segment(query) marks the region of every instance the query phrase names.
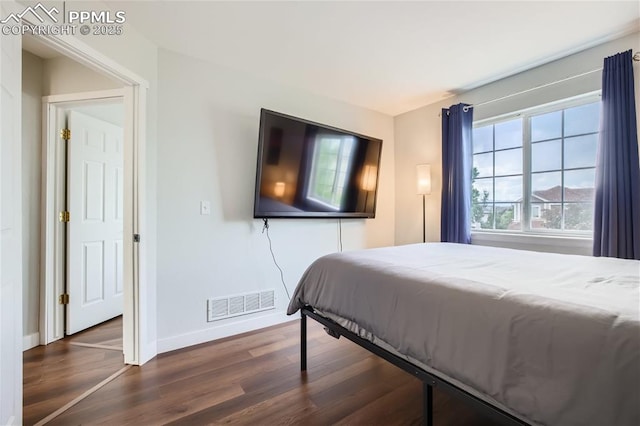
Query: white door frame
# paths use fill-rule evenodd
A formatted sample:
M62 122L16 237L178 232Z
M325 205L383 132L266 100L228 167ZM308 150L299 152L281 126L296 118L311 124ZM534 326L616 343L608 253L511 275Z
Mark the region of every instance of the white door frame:
M23 234L22 225L21 162L22 158L21 149L21 40L7 37L3 35L0 39L0 77L2 89L0 96L0 173L0 238L0 424L18 424L22 422L22 337L23 333L22 308L22 238ZM5 16L11 12L16 12L17 4L11 1L2 1L0 5L0 15Z
M124 133L124 239L123 277L124 293L123 320L123 341L124 363L140 365L157 355L157 344L148 331L155 327L155 308L152 298L144 296L153 292L152 283L148 282L146 270L149 266L146 262L148 254L145 242L145 236L149 231L144 220L146 194L145 185L146 163L146 104L149 85L146 80L74 37L64 36L37 36L38 40L74 60L122 83L125 114ZM49 175L47 164L43 162L43 176ZM134 234L140 235L140 242L134 243ZM45 238L48 224L45 220L43 224ZM44 199L42 205L47 206L50 200Z
M43 190L42 243L42 270L40 296L40 344L45 345L64 337L65 326L64 321L64 306L58 302L58 296L64 292L65 278L64 273L65 255L66 251L64 225L58 220L58 213L66 208L64 204L66 187L64 168L64 153L60 148L60 130L64 124L63 119L67 109L89 103L94 104L102 101L119 100L124 103L125 94L123 89L48 96L43 97L43 130L42 134L43 164L42 186Z

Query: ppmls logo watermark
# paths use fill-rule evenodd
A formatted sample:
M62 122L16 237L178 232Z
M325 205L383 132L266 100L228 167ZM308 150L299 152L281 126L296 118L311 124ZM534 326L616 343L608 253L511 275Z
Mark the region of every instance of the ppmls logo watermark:
M29 6L19 13L12 13L0 21L2 35L22 35L26 34L43 36L52 35L74 35L78 33L82 35L121 35L124 30L123 25L126 21L126 15L125 11L91 10L72 10L66 11L66 3L63 3L63 13L56 7L47 8L41 2L33 6Z

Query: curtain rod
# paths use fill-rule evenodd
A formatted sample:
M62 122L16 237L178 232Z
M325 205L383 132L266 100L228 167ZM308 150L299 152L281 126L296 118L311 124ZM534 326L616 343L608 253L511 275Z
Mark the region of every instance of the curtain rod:
M532 88L510 94L497 98L483 102L463 107L463 111L467 112L470 107L477 107L482 106L507 99L513 97L528 93L537 90L560 83L564 82L587 75L597 72L602 71L602 67L596 69L572 76L548 83L543 84ZM632 57L633 61L640 62L640 52L636 52Z

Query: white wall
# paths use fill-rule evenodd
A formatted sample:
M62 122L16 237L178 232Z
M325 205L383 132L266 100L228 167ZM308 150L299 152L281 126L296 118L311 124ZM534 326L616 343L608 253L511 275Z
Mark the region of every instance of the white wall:
M344 250L389 245L394 243L394 146L393 119L388 116L254 78L161 49L159 59L158 168L158 324L159 348L161 352L285 320L283 313L287 303L278 272L271 259L266 238L262 232L262 221L252 219L260 107L262 107L384 139L377 216L371 220L342 220ZM286 283L291 293L307 266L318 257L338 250L337 220L309 219L305 220L270 220L270 232L276 257L283 269ZM206 323L206 299L269 288L276 289L277 313L257 314L210 323ZM200 200L212 201L211 216L200 216Z
M450 98L439 103L429 105L424 107L395 117L395 169L396 173L395 180L396 194L395 211L396 225L395 244L399 245L422 242L422 196L416 194L416 165L421 164L431 164L432 193L426 196L426 235L427 241L440 241L440 216L442 181L441 119L439 116L441 109L457 102Z
M121 88L122 84L64 56L48 59L44 61L43 90L44 95L54 95Z
M23 272L23 322L24 350L39 345L39 309L40 259L41 171L42 152L41 143L41 130L43 83L43 70L44 64L42 59L23 50L22 55L22 186L23 222L22 256Z
M461 102L475 104L600 68L605 57L630 49L635 52L640 51L640 33L636 33L600 45L536 68L467 92L441 102L399 115L395 118L396 192L396 245L421 241L422 211L420 197L415 194L415 164L431 163L434 182L432 194L427 198L428 211L427 216L429 240L439 242L440 228L441 165L441 126L440 109ZM474 120L491 117L601 89L601 71L589 75L484 106L474 108ZM500 245L508 247L581 254L591 254L591 240L578 241L560 238L543 240L528 238L508 238L497 241L495 237L484 238L475 233L472 242L490 245ZM635 61L636 105L639 105L640 68Z

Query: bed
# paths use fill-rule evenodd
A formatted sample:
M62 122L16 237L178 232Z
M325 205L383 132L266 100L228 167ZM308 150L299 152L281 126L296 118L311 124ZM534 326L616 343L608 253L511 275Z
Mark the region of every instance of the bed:
M315 261L303 275L292 297L287 314L302 312L302 368L306 370L306 316L323 323L333 337L344 336L424 380L424 423L431 424L431 394L433 386L440 386L483 409L497 421L507 424L589 425L640 425L640 261L564 255L457 244L429 243L331 254Z

